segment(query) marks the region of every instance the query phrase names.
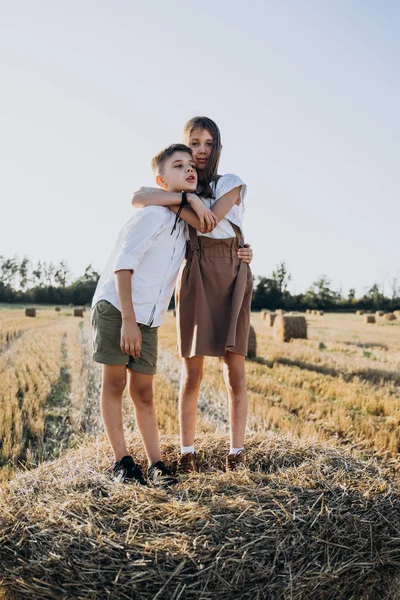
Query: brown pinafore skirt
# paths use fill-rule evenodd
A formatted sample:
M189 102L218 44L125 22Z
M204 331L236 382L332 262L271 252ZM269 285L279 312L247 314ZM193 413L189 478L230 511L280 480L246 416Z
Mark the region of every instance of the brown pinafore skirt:
M177 328L178 348L181 357L208 356L222 357L227 351L247 355L250 320L250 312L253 284L250 266L237 258L237 250L243 243L242 235L239 227L231 223L236 235L234 238L216 239L197 235L196 230L190 226L185 259L178 278L176 289Z

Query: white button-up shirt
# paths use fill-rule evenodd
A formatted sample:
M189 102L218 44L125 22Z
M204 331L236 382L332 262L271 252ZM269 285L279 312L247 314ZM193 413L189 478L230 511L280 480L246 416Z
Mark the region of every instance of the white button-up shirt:
M115 272L123 269L132 270L132 299L137 322L155 327L162 323L163 316L167 309L174 289L179 270L185 255L185 222L180 220L171 236L175 220L175 214L167 208L156 206L149 206L139 210L130 218L121 231L118 238L113 251L99 280L92 302L92 309L99 300L107 300L121 311L116 285Z

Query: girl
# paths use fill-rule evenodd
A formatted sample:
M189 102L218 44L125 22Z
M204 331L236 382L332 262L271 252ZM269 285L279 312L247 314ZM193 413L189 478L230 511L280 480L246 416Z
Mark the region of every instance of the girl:
M217 172L222 147L220 132L215 122L205 117L195 117L186 124L184 130L184 142L191 148L198 173L199 185L196 192L209 210L204 212L203 234L189 225L186 257L179 276L176 289L177 326L178 348L183 360L179 402L181 441L181 454L179 458L179 471L186 472L196 469L196 457L194 447L195 425L199 390L203 375L204 356L218 356L224 359L224 380L228 391L230 426L230 449L226 461L226 470L233 470L243 461L243 449L247 417L247 396L245 367L250 321L250 310L253 280L249 264L252 255L251 250L244 248L242 224L246 186L240 178L231 174L220 176ZM168 206L176 212L182 196L145 188L134 194L133 206L160 205Z

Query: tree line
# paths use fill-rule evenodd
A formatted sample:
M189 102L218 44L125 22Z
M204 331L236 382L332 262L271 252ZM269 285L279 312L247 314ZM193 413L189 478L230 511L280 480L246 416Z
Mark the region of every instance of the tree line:
M0 302L15 303L72 304L77 305L90 304L100 275L90 264L80 277L73 279L67 263L63 261L57 263L42 261L33 264L26 256L21 259L16 256L10 259L0 255ZM396 278L392 279L390 296L386 296L378 284L374 283L361 297L357 298L353 288L344 296L340 291L333 289L331 281L326 275L319 276L304 293L294 295L289 292L288 286L292 278L285 262L280 262L269 277L260 276L255 278L252 302L252 310L268 309L273 310L281 308L287 310L323 309L328 311L379 310L392 311L400 308L400 286ZM171 308L175 304L171 300Z

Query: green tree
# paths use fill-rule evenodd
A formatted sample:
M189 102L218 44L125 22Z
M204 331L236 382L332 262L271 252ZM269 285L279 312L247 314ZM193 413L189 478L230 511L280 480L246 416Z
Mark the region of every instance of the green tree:
M282 294L286 294L288 285L292 278L292 275L289 273L285 262L281 262L276 266L276 270L272 274L272 278L276 283L277 288L279 289Z
M26 289L27 285L29 282L29 271L31 263L31 261L25 256L24 256L19 265L19 272L20 286L23 291Z
M68 266L68 265L65 261L61 261L56 269L54 276L54 278L55 282L63 288L65 288L70 272Z

